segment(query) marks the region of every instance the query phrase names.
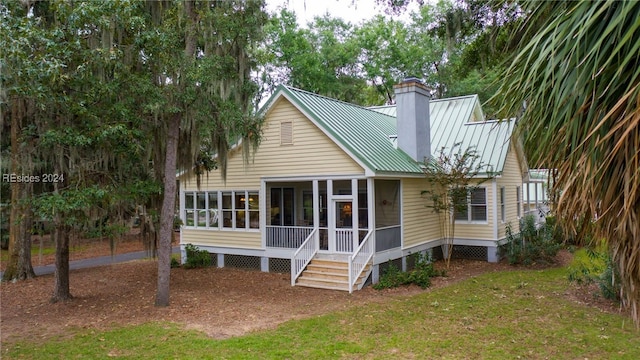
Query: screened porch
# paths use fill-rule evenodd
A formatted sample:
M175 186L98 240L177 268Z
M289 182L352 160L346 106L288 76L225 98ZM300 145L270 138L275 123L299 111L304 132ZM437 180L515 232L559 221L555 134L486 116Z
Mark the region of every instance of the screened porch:
M314 229L318 229L319 251L327 253L352 253L362 242L375 224L375 232L376 252L400 246L401 233L400 228L400 217L399 180L349 179L325 179L305 181L265 181L265 243L268 248L298 249L312 233ZM374 208L368 205L375 204ZM371 224L373 218L377 219Z

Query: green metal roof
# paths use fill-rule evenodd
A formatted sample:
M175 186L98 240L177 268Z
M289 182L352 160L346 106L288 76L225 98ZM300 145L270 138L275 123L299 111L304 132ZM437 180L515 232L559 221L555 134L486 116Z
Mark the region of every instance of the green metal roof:
M461 150L474 149L479 157L477 161L486 166L487 172L501 173L504 167L512 133L514 129L515 121L511 120L497 121L484 121L479 100L477 95L464 96L444 99L430 100L430 116L431 154L436 155L444 148L449 150L453 149L456 144L460 144L457 149ZM370 109L395 117L396 115L396 105L374 107Z
M291 87L281 85L263 108L263 113L281 96L285 96L331 138L355 159L376 174L423 174L419 164L394 145L397 132L395 112L395 106L365 108ZM431 141L432 154L439 152L441 147L451 148L455 143L462 143L462 148L475 147L482 163L489 165L493 171L502 171L513 127L513 121L469 122L475 116L482 117L477 95L430 101Z

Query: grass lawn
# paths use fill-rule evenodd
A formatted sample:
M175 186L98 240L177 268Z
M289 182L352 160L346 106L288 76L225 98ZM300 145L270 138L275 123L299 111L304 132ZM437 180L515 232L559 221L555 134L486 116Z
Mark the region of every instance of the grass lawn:
M401 300L393 300L308 319L287 322L276 329L224 340L211 339L196 331L185 331L177 324L153 323L101 332L83 330L72 337L41 342L30 340L2 350L2 359L98 359L102 358L207 359L323 359L327 358L404 359L419 358L480 359L513 358L534 359L640 359L640 334L628 318L581 305L568 299L565 293L570 285L567 280L567 269L557 269L517 271L487 274L446 287Z

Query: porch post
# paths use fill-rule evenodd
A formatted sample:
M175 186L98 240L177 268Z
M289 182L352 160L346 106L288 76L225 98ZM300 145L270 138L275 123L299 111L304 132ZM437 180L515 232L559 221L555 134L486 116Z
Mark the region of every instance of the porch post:
M336 218L335 209L335 205L333 201L333 183L331 179L327 179L326 183L327 191L327 213L328 243L328 250L331 252L335 252L335 216Z
M312 184L313 198L313 219L314 229L318 229L319 228L320 220L320 206L319 189L319 185L318 180L313 180Z
M259 200L261 202L259 205L259 225L261 240L262 249L266 248L267 241L266 236L267 231L266 230L266 226L268 214L269 214L266 195L266 181L263 179L261 179L260 187ZM221 197L219 194L218 198L220 202ZM222 209L219 206L218 209Z
M358 230L359 226L359 208L358 199L359 195L358 190L358 179L351 179L352 195L352 229L353 237L352 242L353 246L352 253L358 248L359 242L359 234Z
M374 178L367 178L367 211L368 217L367 221L368 225L368 231L372 232L371 237L373 238L368 241L374 241L374 257L375 255L375 207L376 201L375 197Z

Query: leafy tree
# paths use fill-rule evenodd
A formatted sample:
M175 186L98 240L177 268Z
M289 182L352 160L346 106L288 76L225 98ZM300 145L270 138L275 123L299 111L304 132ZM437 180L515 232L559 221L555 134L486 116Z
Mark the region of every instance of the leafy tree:
M316 93L349 102L363 104L366 100L363 90L368 87L360 73L360 65L358 58L361 51L359 44L354 39L354 28L351 24L329 16L317 17L309 25L309 29L302 29L298 26L295 14L284 9L271 19L266 29L266 39L262 48L263 68L261 77L266 91L272 90L279 84L287 84Z
M135 105L128 97L136 87L130 76L135 52L132 34L139 30L141 22L130 10L140 8L130 2L121 4L87 2L69 3L52 1L35 3L5 8L5 17L20 41L9 54L17 67L27 76L10 76L5 79L9 95L25 103L28 116L23 127L15 128L32 151L25 159L29 163L42 163L41 168L31 167L28 171L39 178L36 182L40 185L36 196L27 196L23 200L34 207L36 215L53 223L53 236L56 246L56 268L53 301L64 301L71 297L69 289L69 238L96 219L105 217L123 219L127 210L137 198L136 188L144 179L138 162L148 139L136 126ZM15 122L19 116L19 112L12 111L10 115Z
M409 35L407 27L401 21L387 20L381 16L377 16L362 24L356 31L355 35L362 51L359 60L362 65L363 75L366 79L376 90L378 94L378 103L385 103L392 104L394 100L394 93L393 86L408 75L409 70L406 65L409 61L408 39Z
M156 97L148 104L155 135L159 140L153 156L157 178L163 182L164 189L159 221L158 260L158 275L156 301L157 306L169 306L169 289L171 246L175 208L176 186L175 174L178 169L190 170L198 160L203 149L213 151L217 157L216 165L220 167L222 176L226 177L226 161L230 143L242 140L246 157L257 145L260 138L260 120L251 115L250 111L256 87L250 80L250 72L254 65L251 52L261 34L261 28L266 18L263 1L228 1L198 2L187 0L182 3L165 4L160 2L149 3L153 26L144 34L148 42L149 59L146 64L152 76Z
M438 156L425 163L424 171L428 188L421 193L427 200L427 207L439 216L440 233L445 243L443 247L447 268L449 268L455 236L456 214L467 211L467 198L471 191L492 176L484 164L478 161L479 157L473 148L461 149L461 144L457 143L449 151L445 148L440 149ZM477 176L485 172L489 177L481 179Z
M68 238L100 217L117 223L137 204L148 202L152 207L162 202L160 217L155 217L160 233L158 305L167 305L172 228L176 194L175 177L177 169L193 170L197 173L219 165L225 175L227 151L232 143L241 140L247 157L260 139L260 121L249 114L255 88L248 78L253 65L251 54L265 18L261 1L173 2L50 2L11 3L0 7L3 29L13 36L1 38L10 50L2 62L12 66L3 78L3 115L9 113L12 121L23 121L13 143L31 145L37 153L26 155L15 150L11 153L31 162L43 162L45 171L64 176L42 187L35 198L27 197L38 215L54 221L56 246L56 281L53 300L64 300L70 297L68 279ZM5 111L7 104L30 104L27 112ZM114 223L108 227L115 230L121 227ZM30 115L24 120L20 117L22 113ZM218 161L210 161L213 152ZM157 185L164 182L164 191Z
M5 36L0 37L0 46L3 50L0 65L2 86L0 92L0 108L3 130L7 125L10 131L3 131L2 139L3 147L8 145L10 166L2 169L5 175L31 176L39 169L37 161L34 161L34 143L33 125L39 113L37 105L39 100L48 98L50 94L46 92L45 88L52 75L58 72L62 64L47 58L47 51L53 46L40 27L28 18L28 8L17 3L0 3L0 29ZM13 181L3 179L3 185L9 185L11 198L9 222L9 258L6 270L3 275L3 280L20 280L35 276L31 262L31 240L30 235L32 216L29 200L33 191L33 182ZM6 138L8 132L10 137Z
M624 305L629 308L636 324L640 324L640 228L639 222L640 200L640 163L639 159L640 137L640 72L637 65L640 58L640 2L547 2L525 1L520 4L527 15L523 30L531 40L522 43L511 64L501 76L505 80L495 100L499 105L502 99L504 113L514 113L526 106L519 124L531 154L531 163L557 169L557 177L554 183L560 194L554 209L564 223L564 228L576 231L584 230L590 221L583 221L583 228L578 228L575 219L580 216L592 220L596 238L605 238L620 273Z

